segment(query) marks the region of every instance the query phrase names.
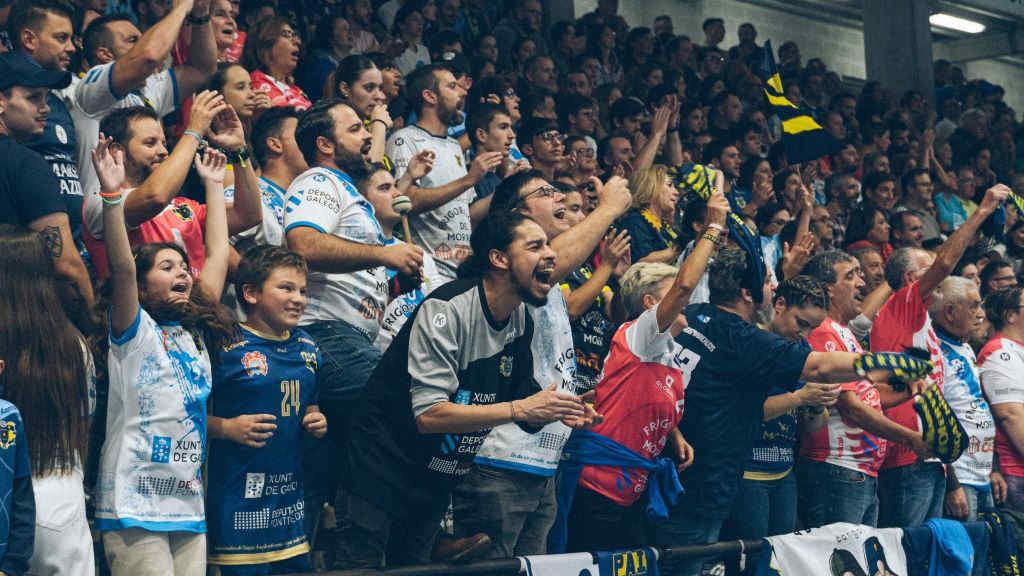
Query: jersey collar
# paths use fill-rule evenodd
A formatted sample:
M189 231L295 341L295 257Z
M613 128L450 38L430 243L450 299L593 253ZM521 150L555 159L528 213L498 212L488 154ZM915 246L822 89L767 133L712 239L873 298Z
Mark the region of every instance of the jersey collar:
M284 342L290 339L291 335L290 331L286 331L283 337L276 336L259 330L244 323L240 323L239 326L244 330L262 339L270 341L280 342Z

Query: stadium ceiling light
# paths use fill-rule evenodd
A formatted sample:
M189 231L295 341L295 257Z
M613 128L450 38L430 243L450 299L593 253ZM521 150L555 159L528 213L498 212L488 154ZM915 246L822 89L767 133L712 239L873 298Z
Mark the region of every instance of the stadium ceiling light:
M935 26L959 31L971 34L977 34L983 32L986 28L984 24L974 21L944 13L937 13L931 15L929 19L931 25Z

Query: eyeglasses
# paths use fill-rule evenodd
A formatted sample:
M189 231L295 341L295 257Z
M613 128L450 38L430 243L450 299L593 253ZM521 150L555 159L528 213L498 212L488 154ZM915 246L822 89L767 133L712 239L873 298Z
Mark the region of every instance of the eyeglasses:
M538 196L542 198L553 198L558 191L559 190L550 184L546 184L535 189L522 196L517 203L512 209L512 211L516 211L520 205L526 202L531 196Z
M550 144L561 140L561 133L556 130L550 130L545 132L538 135L543 141Z
M293 30L285 28L279 31L279 36L288 39L300 39L300 35Z
M579 149L572 152L573 155L581 157L591 158L595 156L595 151L591 148L585 147L580 149Z

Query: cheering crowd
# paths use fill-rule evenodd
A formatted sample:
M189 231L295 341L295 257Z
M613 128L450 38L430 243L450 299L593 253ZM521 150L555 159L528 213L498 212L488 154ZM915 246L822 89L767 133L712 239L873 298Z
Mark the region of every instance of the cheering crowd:
M759 45L755 24L741 24L737 46L724 47L724 22L711 17L693 37L677 33L668 14L645 27L618 16L618 0L604 0L577 20L549 23L541 0L251 0L13 1L0 10L0 284L0 574L147 575L254 575L391 566L654 545L676 546L759 538L837 522L902 527L938 517L971 520L996 505L1024 512L1024 220L1024 157L1015 146L1024 134L1000 87L938 60L934 94L894 94L870 79L856 95L820 58L803 59L797 44ZM805 114L826 146L809 155L777 106L780 98ZM663 566L668 574L699 575L699 559ZM940 435L923 413L952 413Z

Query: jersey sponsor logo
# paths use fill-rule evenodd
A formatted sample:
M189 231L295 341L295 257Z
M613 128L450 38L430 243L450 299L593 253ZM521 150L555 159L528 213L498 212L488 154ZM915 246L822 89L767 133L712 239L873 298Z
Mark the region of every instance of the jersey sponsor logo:
M68 135L63 126L57 124L54 126L56 137L61 144L68 144Z
M171 445L171 438L166 436L154 436L152 440L151 462L167 463L170 461Z
M317 173L312 176L313 181L316 182L324 182L327 180L326 175Z
M837 349L835 342L831 341L827 341L824 346L826 352L835 352Z
M399 137L396 137L394 141L394 145L397 146L403 146L404 142L403 138Z
M17 436L16 431L16 422L7 420L0 420L0 449L6 450L15 445Z
M447 323L447 319L446 315L442 312L438 312L433 316L432 321L433 326L440 329L445 327Z
M175 215L179 217L182 221L187 222L193 221L194 217L194 213L191 207L186 203L182 203L175 205L172 211Z
M611 562L612 574L615 576L643 576L649 574L647 558L645 551L641 550L612 553Z
M999 356L1000 360L1007 362L1008 362L1012 359L1011 358L1009 353L1004 351L1005 352L1001 352Z
M383 314L383 310L374 298L367 296L360 300L360 312L363 317L368 320L375 320L379 322Z
M269 366L267 358L261 351L250 351L243 355L241 362L246 371L247 375L251 378L257 376L266 376L269 370Z
M304 361L306 368L311 372L315 374L317 370L318 366L317 361L316 354L312 352L302 351L300 355Z
M513 357L509 355L505 355L500 359L499 364L499 371L503 378L508 378L511 376L514 362Z
M265 473L247 473L244 491L244 498L249 499L259 498L262 496L265 484Z

